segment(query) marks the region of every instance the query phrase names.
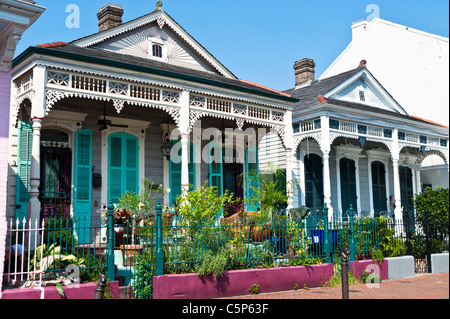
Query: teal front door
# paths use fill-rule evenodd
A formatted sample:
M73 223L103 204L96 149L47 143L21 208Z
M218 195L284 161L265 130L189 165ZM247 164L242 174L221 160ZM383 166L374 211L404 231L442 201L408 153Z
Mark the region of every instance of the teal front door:
M341 194L341 198L342 208L343 212L347 212L351 205L354 210L357 211L356 173L355 161L350 159L342 158L340 161L340 178Z
M92 171L92 130L83 130L75 133L74 176L74 205L73 214L75 225L75 231L78 244L88 244L90 240L91 210Z
M139 173L139 147L138 138L133 135L126 133L117 133L109 135L109 152L108 156L109 160L108 173L108 202L118 203L119 199L126 191L138 193L139 189L139 183L138 179Z

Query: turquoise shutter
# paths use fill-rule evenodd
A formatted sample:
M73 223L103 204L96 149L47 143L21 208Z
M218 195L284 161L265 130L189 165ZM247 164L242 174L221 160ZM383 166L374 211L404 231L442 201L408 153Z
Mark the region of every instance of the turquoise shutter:
M209 186L216 186L218 190L219 195L223 194L223 160L222 147L214 143L209 143Z
M138 185L139 153L138 138L132 135L125 133L116 133L109 136L109 162L108 175L108 199L114 203L117 203L122 195L127 191L138 193Z
M181 185L181 164L182 150L180 141L172 141L174 150L178 152L178 158L176 162L173 162L172 158L170 159L169 164L169 187L171 191L169 194L170 204L177 200L176 199L179 194L180 196L182 192ZM189 182L191 185L190 190L196 187L195 178L195 162L194 164L195 154L194 147L193 143L190 143L189 154Z
M77 237L78 244L86 244L90 242L91 203L92 176L92 130L83 130L75 133L75 148L74 183L74 208L75 230Z
M32 126L27 123L19 121L18 126L19 131L18 134L18 143L17 166L16 195L16 219L17 217L22 224L23 219L27 217L27 205L29 199L30 181L31 156L32 150L32 137L33 133Z
M257 196L257 194L253 188L258 188L258 179L254 177L259 175L259 168L258 147L251 148L246 149L245 159L246 171L246 198L250 200L253 196ZM255 203L248 203L247 209L250 211L258 211L260 206Z

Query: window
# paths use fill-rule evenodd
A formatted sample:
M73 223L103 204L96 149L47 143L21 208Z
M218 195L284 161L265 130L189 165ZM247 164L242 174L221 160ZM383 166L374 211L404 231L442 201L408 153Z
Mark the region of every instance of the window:
M365 92L363 91L359 91L359 95L360 101L365 101Z
M162 57L162 46L158 44L153 44L152 47L152 53L153 57L163 58Z

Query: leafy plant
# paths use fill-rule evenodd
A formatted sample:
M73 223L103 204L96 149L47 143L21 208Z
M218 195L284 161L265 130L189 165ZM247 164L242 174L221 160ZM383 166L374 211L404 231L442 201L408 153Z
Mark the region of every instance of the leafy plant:
M230 255L230 247L227 243L228 241L225 235L214 226L212 219L208 219L202 226L196 234L195 237L194 242L200 242L206 251L201 258L196 270L199 277L206 276L211 276L215 279L221 277L226 270L229 263Z
M223 194L219 195L216 186L207 187L205 182L204 186L192 190L187 193L185 197L178 195L177 199L180 204L180 214L187 219L192 220L207 218L219 218L223 213L225 204L232 201L232 195L227 189Z
M257 171L250 171L243 174L248 174L247 178L254 195L246 199L254 208L260 206L260 210L261 216L263 216L267 219L271 219L274 214L278 213L278 211L287 207L286 182L286 176L284 171L277 167L269 163L269 170L261 174Z
M64 287L60 284L62 283L57 283L56 286L57 292L61 295L59 296L64 297L65 295L63 288Z
M260 290L259 285L255 284L253 284L249 290L249 293L253 295L259 294L260 292Z
M370 281L370 283L380 283L381 281L381 277L378 275L373 275L367 271L365 270L360 276L360 281L363 283L369 283L367 279L368 279L368 277L372 275L372 277Z
M378 249L373 249L372 247L371 252L372 258L374 262L374 265L377 261L380 266L383 262L384 258L383 252L382 251Z
M435 190L427 189L419 194L415 194L413 200L418 222L425 230L427 216L425 211L428 210L428 216L430 233L433 237L442 239L446 233L448 235L449 227L449 189L439 187Z
M34 257L30 261L30 271L37 270L43 272L53 270L59 270L64 269L70 264L80 265L84 263L84 258L77 259L74 255L66 255L62 253L62 248L54 243L52 245L48 246L45 244L36 248Z
M73 236L73 224L79 222L73 220L69 218L64 218L58 219L54 218L50 218L44 223L44 227L46 235L44 238L44 243L48 246L55 244L61 247L64 252L68 253L72 252L73 248L77 246L77 241L75 236Z

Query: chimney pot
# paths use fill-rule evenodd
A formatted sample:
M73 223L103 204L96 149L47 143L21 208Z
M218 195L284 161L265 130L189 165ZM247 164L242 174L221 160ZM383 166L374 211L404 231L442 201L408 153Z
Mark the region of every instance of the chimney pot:
M367 62L364 58L363 60L361 60L358 68L362 68L366 66Z
M295 78L295 85L296 87L300 86L304 86L308 85L315 80L315 64L314 60L307 58L294 62Z
M122 18L124 11L120 5L116 4L108 3L100 9L97 14L99 30L101 32L122 24Z

